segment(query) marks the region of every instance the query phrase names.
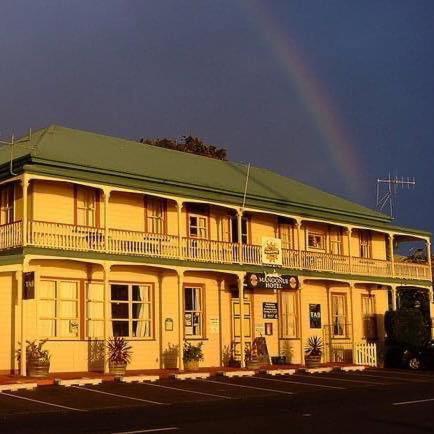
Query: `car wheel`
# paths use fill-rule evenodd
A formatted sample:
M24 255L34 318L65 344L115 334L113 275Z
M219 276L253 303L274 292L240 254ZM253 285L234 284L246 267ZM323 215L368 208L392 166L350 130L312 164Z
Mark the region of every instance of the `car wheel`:
M421 368L421 364L420 360L416 357L412 357L408 362L408 367L413 370L417 370Z

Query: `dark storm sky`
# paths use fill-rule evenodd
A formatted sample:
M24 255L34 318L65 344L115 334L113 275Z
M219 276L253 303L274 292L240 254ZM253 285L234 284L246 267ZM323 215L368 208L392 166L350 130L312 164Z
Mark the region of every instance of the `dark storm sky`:
M412 191L398 192L398 223L434 231L433 205L434 107L434 0L412 0L281 0L174 0L170 1L96 0L0 0L0 135L4 139L13 131L18 135L53 123L133 139L141 137L175 137L190 133L204 138L207 142L228 148L230 159L269 168L374 208L377 179L389 173L416 177L417 187Z

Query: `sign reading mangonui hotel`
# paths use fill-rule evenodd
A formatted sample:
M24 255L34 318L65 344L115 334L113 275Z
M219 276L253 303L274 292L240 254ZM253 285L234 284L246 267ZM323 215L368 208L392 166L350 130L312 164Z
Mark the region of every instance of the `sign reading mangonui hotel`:
M282 254L281 239L270 237L262 237L261 249L262 257L262 264L267 265L282 266Z
M245 286L250 289L298 289L299 283L297 276L282 275L275 273L246 273L245 280Z

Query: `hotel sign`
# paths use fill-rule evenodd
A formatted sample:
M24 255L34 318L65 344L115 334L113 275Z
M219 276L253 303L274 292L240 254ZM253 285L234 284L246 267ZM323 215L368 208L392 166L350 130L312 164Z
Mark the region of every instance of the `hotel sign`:
M275 273L247 273L245 279L245 284L244 286L250 289L294 289L298 289L299 285L298 276L282 275Z
M262 263L266 265L282 266L282 254L281 239L270 237L262 237L261 249L262 255Z

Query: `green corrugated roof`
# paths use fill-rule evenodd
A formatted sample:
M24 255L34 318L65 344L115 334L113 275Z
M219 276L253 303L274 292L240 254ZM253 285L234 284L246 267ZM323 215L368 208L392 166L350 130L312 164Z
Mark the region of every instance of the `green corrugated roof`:
M69 171L71 176L87 180L92 174L113 184L140 187L144 182L155 191L183 194L188 197L224 201L233 204L241 204L245 183L247 169L246 165L233 162L217 160L205 157L143 144L133 141L53 125L33 133L31 137L24 137L16 142L14 149L14 159L26 161L26 170L43 171L63 176ZM383 214L263 168L251 167L246 205L264 209L313 216L341 221L356 222L374 225L390 225L390 218ZM0 151L0 163L6 167L10 159L10 149L4 146Z

